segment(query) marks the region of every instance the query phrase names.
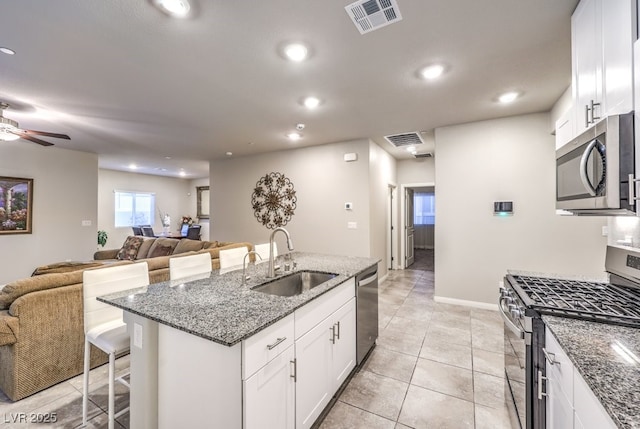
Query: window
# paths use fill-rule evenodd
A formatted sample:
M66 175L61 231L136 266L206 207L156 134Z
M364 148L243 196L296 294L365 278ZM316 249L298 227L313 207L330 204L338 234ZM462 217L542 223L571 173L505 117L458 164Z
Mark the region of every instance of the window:
M426 193L418 192L414 194L414 225L435 225L435 197L434 193Z
M142 192L115 191L115 227L125 227L141 225L149 225L153 226L154 222L155 204L155 194Z

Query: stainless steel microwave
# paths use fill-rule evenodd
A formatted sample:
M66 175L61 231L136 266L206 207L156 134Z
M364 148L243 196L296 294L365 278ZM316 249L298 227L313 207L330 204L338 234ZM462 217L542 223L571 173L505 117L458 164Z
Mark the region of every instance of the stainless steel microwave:
M581 215L635 215L635 184L634 113L608 116L556 151L556 207Z

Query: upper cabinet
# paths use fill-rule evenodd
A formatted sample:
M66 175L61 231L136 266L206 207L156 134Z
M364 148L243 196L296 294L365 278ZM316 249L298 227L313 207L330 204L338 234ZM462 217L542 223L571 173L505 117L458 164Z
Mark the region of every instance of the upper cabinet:
M609 115L627 113L633 110L633 42L635 38L635 0L581 0L572 17L572 90L574 123L572 129L574 137L578 135L601 119Z

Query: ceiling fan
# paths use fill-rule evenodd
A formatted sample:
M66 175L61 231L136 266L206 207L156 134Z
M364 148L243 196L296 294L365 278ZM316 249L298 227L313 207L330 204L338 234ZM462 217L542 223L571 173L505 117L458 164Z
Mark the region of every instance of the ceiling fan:
M52 146L53 144L35 137L34 135L58 138L70 140L69 136L65 134L52 133L40 131L20 129L18 126L18 122L3 116L3 111L10 106L4 102L0 102L0 141L7 141L16 140L20 138L45 146Z

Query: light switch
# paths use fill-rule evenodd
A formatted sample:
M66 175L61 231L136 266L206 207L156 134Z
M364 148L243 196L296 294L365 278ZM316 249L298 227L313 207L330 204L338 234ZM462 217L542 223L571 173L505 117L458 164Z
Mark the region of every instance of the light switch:
M350 229L357 229L357 222L348 222L347 224L347 228Z
M608 226L602 226L602 236L606 237L607 235L608 237Z
M90 220L82 220L82 226L90 226L92 225L92 221Z
M139 323L134 323L134 346L135 346L141 349L143 346L143 332L142 327Z

